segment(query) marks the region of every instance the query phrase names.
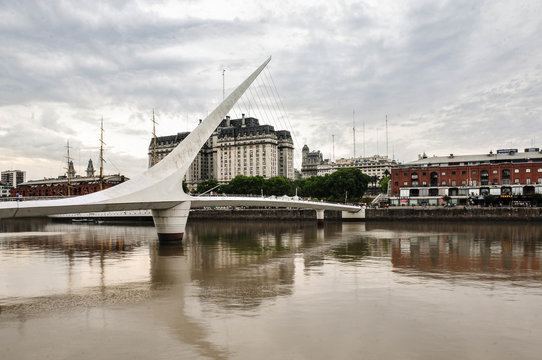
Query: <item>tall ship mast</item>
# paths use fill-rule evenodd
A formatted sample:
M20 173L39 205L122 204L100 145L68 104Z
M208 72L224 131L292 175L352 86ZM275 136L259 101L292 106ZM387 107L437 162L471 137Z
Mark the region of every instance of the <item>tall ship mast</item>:
M154 166L156 163L157 162L156 155L157 141L156 130L155 126L157 123L156 124L154 109L153 110L153 116L152 120L153 124L153 160L152 165Z
M104 179L103 172L103 165L104 161L103 154L103 145L105 144L103 140L103 131L104 133L103 126L103 118L102 116L101 123L101 129L100 148L100 173L99 177L100 185L100 190L103 190Z
M70 159L70 149L69 140L67 140L67 168L66 166L67 174L67 193L68 197L71 196L71 178Z

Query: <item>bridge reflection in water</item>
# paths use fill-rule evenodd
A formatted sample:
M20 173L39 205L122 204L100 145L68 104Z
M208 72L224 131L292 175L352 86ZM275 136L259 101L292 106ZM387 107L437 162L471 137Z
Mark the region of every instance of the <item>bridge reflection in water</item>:
M153 226L112 226L50 223L46 221L14 220L0 223L0 343L2 358L24 358L38 348L43 356L58 357L67 353L82 359L117 353L119 358L156 357L182 354L184 358L254 358L258 353L287 358L293 348L304 358L346 358L355 353L387 358L405 353L419 354L418 358L454 358L460 349L469 348L468 356L504 358L512 352L520 358L532 358L538 348L537 335L542 329L542 321L535 316L541 309L542 285L541 281L542 226L533 224L381 223L349 223L329 222L324 228L316 228L309 222L189 222L185 244L159 244ZM102 344L90 354L83 350L95 343ZM420 326L412 333L413 324Z

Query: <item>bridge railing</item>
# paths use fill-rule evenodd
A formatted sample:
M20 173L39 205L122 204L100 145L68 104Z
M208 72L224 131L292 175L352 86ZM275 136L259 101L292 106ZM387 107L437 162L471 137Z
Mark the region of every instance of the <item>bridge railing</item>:
M230 194L223 193L219 194L214 194L194 195L197 197L205 197L205 198L209 197L213 198L220 197L230 197L253 198L276 199L283 200L288 200L307 201L311 201L310 198L302 198L302 197L282 195L283 196L269 195L264 195L264 196L257 194Z
M308 197L308 198L296 196L290 196L284 195L280 196L270 195L264 195L264 196L256 194L224 194L226 193L218 194L212 194L196 195L196 197L205 198L211 198L234 197L241 198L264 199L273 199L285 201L293 201L314 202L332 204L347 205L358 206L362 206L366 204L352 203L348 203L346 204L334 202L330 202L320 199L312 198Z
M25 201L44 200L49 200L67 198L68 196L31 196L23 197L19 196L21 197L0 197L0 201L6 202L13 201ZM76 197L74 196L69 196L71 197Z

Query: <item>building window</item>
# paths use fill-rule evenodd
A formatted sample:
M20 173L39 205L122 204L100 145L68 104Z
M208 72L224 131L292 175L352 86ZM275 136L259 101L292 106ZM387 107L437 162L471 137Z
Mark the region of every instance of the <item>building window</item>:
M531 184L531 179L529 178L526 179L526 184Z
M498 172L498 170L493 170L493 174L497 174Z
M456 175L456 171L452 171L452 175Z
M514 178L514 183L517 184L519 184L519 180L517 177L515 180Z
M542 172L542 168L538 168L537 172Z
M476 169L475 171L474 169L472 172L473 175L476 175L477 173Z
M489 174L487 170L482 170L481 172L481 176L480 181L481 179L481 185L488 185L489 183Z
M542 184L542 178L538 178L538 184Z
M462 175L466 175L466 171L464 169L462 172Z
M441 184L444 185L446 185L446 181L444 179Z
M466 180L462 180L462 185L466 185Z
M408 184L409 183L405 181L403 184L405 185L403 186L407 186Z
M508 169L503 169L502 172L501 176L502 178L502 184L505 185L509 185L510 183L510 170Z
M430 175L430 185L433 186L438 186L438 173L434 172L433 171Z
M526 173L530 173L531 171L530 167L529 169L528 167L525 171Z
M442 172L441 175L444 176L447 174L444 172Z
M518 173L521 171L519 169L515 169L514 172L514 173Z

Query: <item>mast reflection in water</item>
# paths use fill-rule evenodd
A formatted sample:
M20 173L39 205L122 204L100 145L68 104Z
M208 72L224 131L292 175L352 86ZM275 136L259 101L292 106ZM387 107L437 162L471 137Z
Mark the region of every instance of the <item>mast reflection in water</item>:
M534 224L386 223L351 224L329 223L323 228L316 228L312 222L189 222L183 244L159 245L152 226L112 226L81 224L57 224L39 220L20 220L0 222L0 356L3 360L40 357L89 359L114 357L118 359L144 358L229 359L279 358L344 359L358 358L443 359L538 359L541 349L537 336L542 330L542 284L541 280L542 226Z

